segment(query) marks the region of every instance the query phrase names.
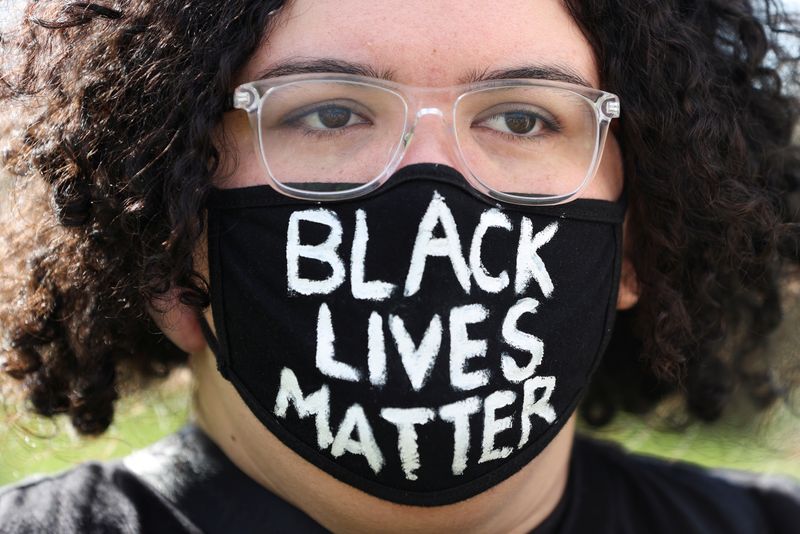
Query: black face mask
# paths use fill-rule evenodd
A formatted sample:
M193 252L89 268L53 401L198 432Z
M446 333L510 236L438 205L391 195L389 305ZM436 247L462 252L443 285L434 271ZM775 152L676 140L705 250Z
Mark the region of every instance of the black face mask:
M556 207L526 207L495 202L475 192L453 168L427 164L403 168L376 192L358 199L318 204L285 197L268 186L213 191L208 205L210 281L217 341L205 327L220 369L261 422L288 447L331 475L374 496L400 503L429 506L448 504L474 496L511 476L541 452L572 415L609 339L614 317L621 259L622 203L582 199Z

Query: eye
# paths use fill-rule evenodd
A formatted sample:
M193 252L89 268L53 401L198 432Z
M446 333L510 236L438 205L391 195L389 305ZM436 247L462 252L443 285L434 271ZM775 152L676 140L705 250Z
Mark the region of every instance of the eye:
M523 95L518 101L500 102L475 115L472 122L472 127L480 129L490 134L504 137L511 141L536 141L552 134L562 133L562 124L557 115L552 112L552 108L561 109L555 103L549 101L543 97L526 99Z
M477 125L504 133L522 137L532 137L542 133L549 128L544 119L535 113L522 111L513 111L509 112L499 113L480 121Z
M339 105L328 105L307 111L302 115L291 120L310 130L337 130L356 125L369 123L369 121L352 110L346 107Z

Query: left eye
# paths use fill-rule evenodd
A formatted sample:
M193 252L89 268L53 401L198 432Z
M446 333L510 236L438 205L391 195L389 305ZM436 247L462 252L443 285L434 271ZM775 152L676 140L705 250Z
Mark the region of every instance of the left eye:
M358 124L366 123L367 121L346 107L338 106L328 106L326 107L314 110L299 119L299 121L307 127L314 130L333 130L340 129Z
M496 114L480 122L479 125L504 133L524 137L532 137L542 133L547 127L545 121L539 116L533 113L527 112L516 111Z

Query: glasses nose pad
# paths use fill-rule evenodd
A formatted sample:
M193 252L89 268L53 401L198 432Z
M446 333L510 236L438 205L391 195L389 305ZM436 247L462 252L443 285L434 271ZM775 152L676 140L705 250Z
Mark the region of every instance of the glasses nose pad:
M404 153L401 164L402 166L418 163L442 163L463 172L460 168L459 161L454 144L454 140L444 114L441 109L433 107L426 107L418 110L415 116L413 124L402 140ZM438 118L440 126L437 132L433 124L424 125L422 119L429 117ZM411 145L411 141L420 136L424 142Z
M433 115L442 118L444 117L444 115L440 108L422 108L417 112L416 116L418 121L422 117L428 115Z

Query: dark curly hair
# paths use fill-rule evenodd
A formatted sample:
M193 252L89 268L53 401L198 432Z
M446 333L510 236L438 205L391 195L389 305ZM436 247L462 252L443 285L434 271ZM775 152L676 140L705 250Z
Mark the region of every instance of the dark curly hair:
M186 360L149 319L148 302L178 287L183 303L201 310L209 303L206 280L194 269L193 252L204 234L204 202L221 159L214 138L235 74L268 35L272 15L284 1L122 0L115 2L39 1L29 1L23 23L0 40L4 63L0 69L0 103L15 113L4 139L3 159L17 202L0 228L0 244L6 257L0 272L0 329L6 338L0 349L3 372L20 381L35 411L44 415L68 413L79 433L100 433L109 426L120 386L134 378L162 376ZM750 393L764 407L793 388L792 373L775 373L778 363L752 356L781 320L781 281L800 259L797 195L800 188L800 154L791 139L799 114L797 60L782 48L799 31L775 2L739 0L565 0L595 51L604 89L620 95L625 113L614 131L622 147L630 211L627 225L629 250L642 291L638 305L620 316L609 351L581 410L590 423L603 424L620 408L642 413L667 395L683 396L688 413L705 420L717 419L737 386Z

